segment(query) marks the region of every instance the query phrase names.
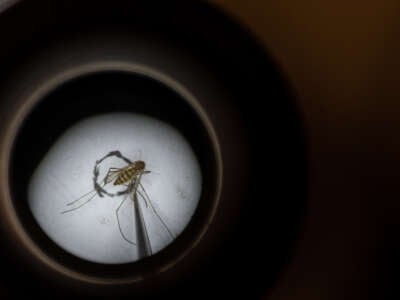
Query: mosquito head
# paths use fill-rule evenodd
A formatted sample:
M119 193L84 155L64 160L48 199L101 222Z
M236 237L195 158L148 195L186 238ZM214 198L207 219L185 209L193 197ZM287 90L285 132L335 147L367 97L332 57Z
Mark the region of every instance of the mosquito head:
M138 170L145 170L145 162L141 160L139 160L135 162L135 168Z

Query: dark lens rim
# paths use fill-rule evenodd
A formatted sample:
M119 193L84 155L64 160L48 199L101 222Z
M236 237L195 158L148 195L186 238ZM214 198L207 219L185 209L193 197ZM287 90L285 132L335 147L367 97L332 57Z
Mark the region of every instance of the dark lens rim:
M222 159L220 154L218 140L212 126L205 113L193 95L177 82L167 76L149 68L141 66L142 72L135 70L134 64L128 64L112 67L109 62L104 64L98 63L94 65L88 65L84 68L82 67L66 76L65 74L53 79L50 83L44 83L40 88L40 93L36 93L29 99L30 109L20 121L11 142L14 147L10 148L11 154L21 133L21 127L32 112L50 93L62 88L68 82L81 80L91 76L119 73L125 76L135 75L144 76L148 79L157 81L177 94L184 104L189 106L197 117L206 134L203 138L209 146L202 155L208 160L205 164L210 168L203 168L203 172L207 181L204 187L196 212L184 233L170 245L158 253L143 260L127 264L113 265L107 265L88 262L67 253L48 239L33 220L32 215L25 212L29 210L24 200L25 205L13 205L21 227L30 241L28 247L35 252L41 252L40 259L49 262L52 266L65 274L72 273L80 274L80 279L85 278L90 281L103 281L115 283L125 283L139 281L155 275L170 268L182 259L199 241L205 233L215 214L218 204L222 178ZM11 181L11 186L14 192L19 189ZM11 156L11 162L18 158ZM18 180L18 174L13 178ZM13 198L14 202L20 198ZM11 163L10 167L11 171L13 167Z

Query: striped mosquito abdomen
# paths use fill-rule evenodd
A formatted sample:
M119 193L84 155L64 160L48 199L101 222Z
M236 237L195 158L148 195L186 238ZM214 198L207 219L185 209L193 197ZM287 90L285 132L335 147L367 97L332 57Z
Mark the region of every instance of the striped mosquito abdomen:
M142 171L145 169L145 163L142 161L136 161L131 164L120 171L118 176L114 183L114 185L121 185L131 181Z

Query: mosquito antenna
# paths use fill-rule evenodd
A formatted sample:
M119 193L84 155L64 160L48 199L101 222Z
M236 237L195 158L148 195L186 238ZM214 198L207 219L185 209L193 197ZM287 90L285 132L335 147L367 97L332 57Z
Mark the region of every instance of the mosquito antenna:
M152 210L162 224L164 226L171 238L172 239L174 239L174 236L170 230L167 225L163 220L159 214L156 210L152 203L152 202L149 197L146 191L141 183L139 183L139 185L145 195L146 195L147 199L148 202ZM142 194L138 191L139 195L141 195L144 199L143 194Z
M141 149L139 149L138 152L138 158L141 159L142 159L143 156L141 155L143 154Z
M128 193L124 196L124 198L123 199L116 210L116 214L118 226L120 233L123 239L129 243L135 245L136 247L136 243L133 242L128 239L124 234L122 230L119 218L119 211L126 199L127 199Z

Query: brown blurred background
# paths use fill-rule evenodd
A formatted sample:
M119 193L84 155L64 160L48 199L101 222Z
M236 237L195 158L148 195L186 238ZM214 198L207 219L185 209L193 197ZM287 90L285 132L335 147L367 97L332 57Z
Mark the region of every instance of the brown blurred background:
M239 20L260 39L281 66L294 87L305 121L309 148L310 174L308 208L306 226L299 239L294 257L284 271L276 287L272 292L271 299L398 299L400 294L395 291L398 285L395 275L398 271L400 198L399 193L400 143L399 135L400 123L399 55L400 51L400 2L395 0L374 1L370 0L286 1L265 1L217 0L217 4Z
M273 56L293 86L305 124L308 148L309 180L305 225L296 243L295 251L266 297L273 300L388 299L400 299L400 293L396 291L398 283L395 276L400 266L398 258L400 251L398 240L400 203L399 198L400 143L397 134L400 128L400 94L398 69L399 65L400 2L395 0L355 0L299 1L277 0L213 0L217 5L240 22L252 32Z

